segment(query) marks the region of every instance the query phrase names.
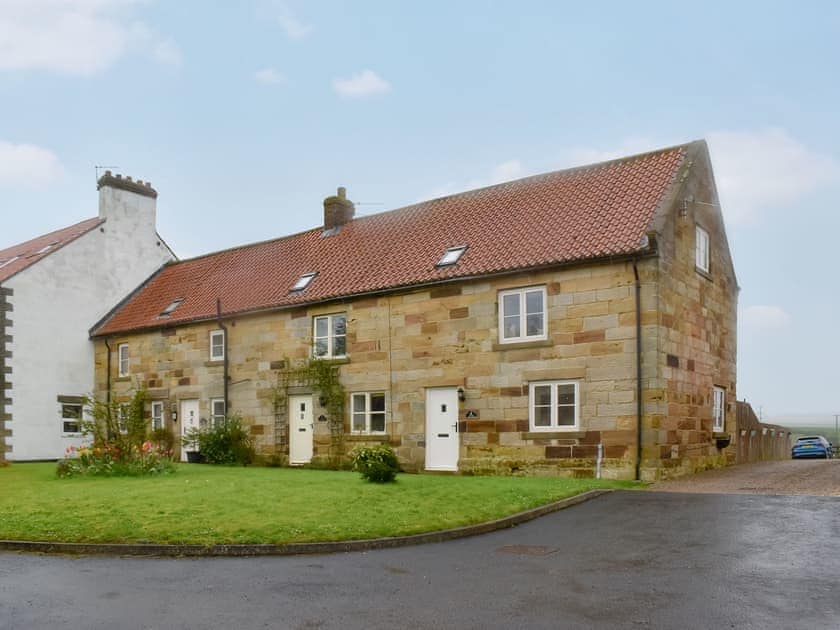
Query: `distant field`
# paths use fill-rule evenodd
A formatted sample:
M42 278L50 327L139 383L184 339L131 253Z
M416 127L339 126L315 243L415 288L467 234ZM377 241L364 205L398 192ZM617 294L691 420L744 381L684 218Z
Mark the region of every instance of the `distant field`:
M792 433L793 440L802 436L813 435L822 435L835 444L840 444L840 436L836 435L834 425L800 426L793 426L789 427Z

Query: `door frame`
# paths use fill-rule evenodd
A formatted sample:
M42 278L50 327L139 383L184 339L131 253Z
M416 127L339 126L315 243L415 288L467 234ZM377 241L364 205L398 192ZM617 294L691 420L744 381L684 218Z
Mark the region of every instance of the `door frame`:
M456 385L449 387L430 387L426 388L425 402L425 414L426 446L424 466L425 470L436 471L458 471L458 465L460 458L460 449L461 443L458 429L458 425L460 418L460 410L458 394ZM429 464L431 457L434 453L431 437L433 433L431 429L432 413L430 402L430 398L433 392L447 392L450 394L448 400L453 407L454 411L454 426L451 428L455 435L456 445L454 452L454 462L450 464L431 467Z
M301 465L310 463L314 454L314 421L313 394L293 394L289 396L288 404L289 436L289 465ZM293 405L301 400L305 400L308 404L308 409L310 417L310 423L309 430L304 432L308 435L308 449L309 455L308 459L293 459L293 454L295 451L295 445L300 446L301 432L293 429L295 426L293 419L294 412Z
M201 429L200 406L200 398L185 398L178 401L179 424L180 428L179 437L181 438L180 461L187 462L186 450L183 446L183 440L184 434L189 427L193 426L188 420L185 408L189 403L195 403L196 414L195 421L195 426ZM195 449L198 450L197 444Z

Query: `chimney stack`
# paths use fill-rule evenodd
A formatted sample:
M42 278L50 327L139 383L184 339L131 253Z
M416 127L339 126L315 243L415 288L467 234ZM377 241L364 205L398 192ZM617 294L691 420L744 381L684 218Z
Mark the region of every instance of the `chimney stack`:
M324 229L327 230L344 225L354 218L355 210L354 204L346 198L346 189L340 186L337 191L337 195L328 197L324 199Z
M150 182L114 173L107 169L97 182L97 188L99 192L99 217L108 221L110 230L114 229L119 225L128 232L133 230L140 234L155 233L157 191L152 187Z

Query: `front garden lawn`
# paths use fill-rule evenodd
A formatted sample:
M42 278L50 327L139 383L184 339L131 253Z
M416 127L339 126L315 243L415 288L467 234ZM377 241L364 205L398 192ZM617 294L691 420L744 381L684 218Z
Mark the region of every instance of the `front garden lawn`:
M399 474L396 483L380 485L363 481L357 473L303 469L218 467L206 465L178 465L176 474L153 477L84 478L57 479L55 464L19 463L0 469L0 539L73 542L222 544L227 543L283 543L359 539L412 534L477 523L507 515L596 488L632 488L633 482L517 477L473 477Z

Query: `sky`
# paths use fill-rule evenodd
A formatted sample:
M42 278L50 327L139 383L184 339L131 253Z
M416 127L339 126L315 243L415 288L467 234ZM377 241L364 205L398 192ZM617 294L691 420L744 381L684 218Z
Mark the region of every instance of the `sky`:
M840 414L840 269L838 248L840 177L840 4L832 2L535 2L436 1L412 2L117 0L0 0L0 249L97 214L96 165L151 182L158 192L158 231L181 258L301 231L322 224L322 200L342 185L364 215L492 183L704 138L709 144L739 285L738 399L747 399L765 419L779 420L790 414Z

